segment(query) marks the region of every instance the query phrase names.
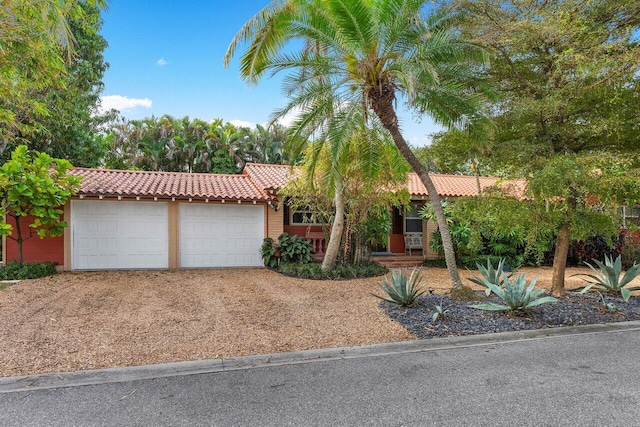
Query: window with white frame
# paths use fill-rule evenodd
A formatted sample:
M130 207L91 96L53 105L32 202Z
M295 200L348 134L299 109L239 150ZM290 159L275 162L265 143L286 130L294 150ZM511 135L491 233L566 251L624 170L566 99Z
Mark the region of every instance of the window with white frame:
M407 208L405 212L405 233L422 233L423 229L423 221L419 214L419 210L423 206L419 204L411 204L410 208Z

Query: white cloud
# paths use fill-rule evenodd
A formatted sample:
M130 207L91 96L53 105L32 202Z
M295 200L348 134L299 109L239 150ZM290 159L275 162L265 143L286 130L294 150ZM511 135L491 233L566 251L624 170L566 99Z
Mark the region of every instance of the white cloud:
M163 66L167 64L167 61L163 58L161 57L160 59L156 61L156 65L159 66Z
M246 127L251 129L255 128L256 124L251 122L241 120L237 119L233 119L235 120L230 120L229 123L230 123L237 127Z
M148 108L152 108L152 100L147 98L141 99L133 98L129 98L125 96L117 95L108 95L101 97L101 111L107 111L113 109L115 109L122 112L135 109L139 107Z
M299 116L301 112L301 108L294 108L286 114L282 117L281 117L276 121L280 124L286 127L290 127Z

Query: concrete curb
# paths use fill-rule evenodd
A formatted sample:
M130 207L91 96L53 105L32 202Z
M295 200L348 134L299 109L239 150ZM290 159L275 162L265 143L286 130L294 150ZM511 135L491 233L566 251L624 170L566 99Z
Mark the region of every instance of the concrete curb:
M537 339L544 339L583 334L593 334L623 332L640 330L640 321L585 325L544 329L474 335L423 340L418 340L362 346L334 348L249 356L226 359L216 359L94 370L41 374L0 378L0 393L4 393L122 382L188 375L212 373L294 364L320 362L347 359L454 349Z

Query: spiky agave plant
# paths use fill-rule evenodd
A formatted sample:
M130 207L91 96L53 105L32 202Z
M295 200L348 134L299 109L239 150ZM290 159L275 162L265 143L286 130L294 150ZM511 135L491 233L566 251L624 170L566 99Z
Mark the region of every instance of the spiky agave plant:
M441 298L441 301L439 305L435 305L434 307L435 311L432 315L432 322L436 322L439 319L444 319L446 318L448 313L449 313L449 308L447 307L443 304L445 298Z
M593 288L607 292L619 292L625 302L628 301L631 295L631 291L640 290L640 286L630 287L625 287L640 274L640 265L635 264L625 272L624 276L621 279L622 269L621 254L613 262L612 258L605 254L605 260L604 264L594 258L593 262L600 268L599 272L591 263L585 262L595 274L578 274L573 276L586 276L588 284L578 292L582 294Z
M487 266L485 267L479 263L476 263L478 270L481 274L483 278L475 277L470 278L469 280L485 288L486 295L489 296L492 291L487 284L488 283L501 287L503 283L503 279L505 259L501 257L496 268L494 268L489 258L487 261Z
M558 300L550 296L542 296L544 291L540 289L535 289L535 284L538 278L535 278L527 285L526 275L520 274L512 283L508 277L504 276L503 281L503 287L487 282L486 284L492 292L496 294L502 300L502 304L490 302L483 303L470 306L470 307L484 310L503 311L522 311L534 306L549 302L554 302Z
M373 294L376 297L405 307L413 305L418 297L426 292L426 289L420 286L421 276L418 268L414 268L409 276L407 276L407 269L392 272L390 282L385 275L382 284L378 287L384 292L385 296L381 296Z

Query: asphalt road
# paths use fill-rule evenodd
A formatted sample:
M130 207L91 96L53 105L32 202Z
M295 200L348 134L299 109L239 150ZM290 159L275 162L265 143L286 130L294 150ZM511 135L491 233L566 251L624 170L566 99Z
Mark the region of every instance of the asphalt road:
M382 426L640 426L640 331L636 328L631 330L566 335L465 346L386 354L380 351L353 358L334 357L290 364L262 364L255 368L81 386L0 393L0 426Z

